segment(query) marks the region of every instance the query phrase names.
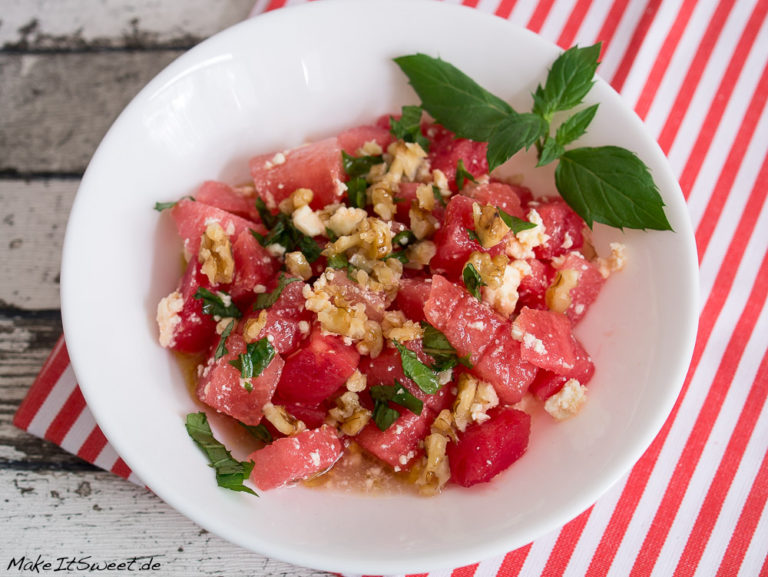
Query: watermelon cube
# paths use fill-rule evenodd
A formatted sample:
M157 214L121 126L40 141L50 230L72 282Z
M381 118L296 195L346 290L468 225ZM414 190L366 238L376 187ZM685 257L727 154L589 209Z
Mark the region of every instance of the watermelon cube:
M526 307L522 309L520 313L513 323L512 333L521 343L521 358L540 368L563 375L574 369L576 360L571 329L571 323L565 315L556 312L531 309Z
M475 375L482 380L491 383L502 403L511 405L521 400L539 371L536 366L522 359L520 343L513 338L508 327L503 327L496 335L472 370Z
M394 308L401 310L409 320L420 322L426 320L424 311L424 307L429 297L432 286L432 282L431 278L416 277L414 278L401 278L398 292L394 302Z
M531 195L529 191L523 187L510 185L496 181L492 181L487 183L468 183L462 191L462 194L468 196L482 205L493 205L518 218L525 219L525 212L521 205L520 194Z
M456 138L453 133L438 125L433 125L426 128L426 135L431 141L428 157L432 168L440 170L446 175L450 186L455 193L458 189L456 182L456 172L459 160L461 160L466 171L470 173L476 178L488 173L488 165L486 157L487 149L487 142L477 142L466 139Z
M574 325L585 315L589 307L596 299L605 281L598 267L593 263L587 260L579 252L573 251L566 254L561 261L556 261L555 270L574 270L578 272L578 282L576 286L570 289L569 294L571 298L571 302L564 314L569 318Z
M256 195L251 187L236 188L224 183L216 181L205 181L193 195L196 201L206 204L255 222L261 222L255 203Z
M427 409L423 410L421 415L417 415L404 408L400 408L400 417L386 431L381 431L373 421L369 422L354 439L364 449L397 470L406 469L424 452L419 445L428 433L434 414Z
M573 344L575 356L574 368L565 374L558 374L551 371L544 370L540 370L531 384L530 391L538 398L543 401L559 391L565 383L572 378L578 380L581 385L586 385L592 378L595 368L591 358L577 338L573 336Z
M366 142L376 142L385 153L388 146L394 140L388 128L375 125L361 125L341 132L338 136L338 144L340 149L355 157L358 153L359 149L363 147Z
M296 351L285 359L285 366L277 389L280 397L290 402L304 403L309 406L314 406L330 396L345 384L347 380L357 368L361 356L354 347L346 345L341 337L324 333L317 324L313 329L307 341Z
M310 188L314 194L311 208L318 209L341 200L345 190L341 183L346 177L343 169L341 151L337 137L332 137L283 152L255 156L250 161L250 169L256 191L270 209L275 209L281 201L288 197L298 188Z
M227 353L216 360L212 354L205 365L201 365L197 389L197 395L200 400L218 411L233 417L247 425L258 425L263 415L262 408L273 396L284 365L282 357L277 354L259 376L243 379L239 370L229 363L246 351L246 344L240 334L232 333L226 340Z
M564 254L573 250L579 250L583 245L583 239L582 230L585 225L582 219L559 197L538 199L530 204L540 215L549 239L545 244L534 248L534 253L537 258L548 260Z
M285 486L320 474L332 467L341 456L343 447L334 429L324 425L316 429L305 430L293 436L277 439L270 444L250 454L248 459L254 463L250 479L260 490L269 490Z
M530 416L525 412L510 408L498 408L488 412L490 420L470 425L460 437L457 443L449 443L446 451L451 472L451 480L465 487L488 481L509 467L523 455L527 448L530 432Z

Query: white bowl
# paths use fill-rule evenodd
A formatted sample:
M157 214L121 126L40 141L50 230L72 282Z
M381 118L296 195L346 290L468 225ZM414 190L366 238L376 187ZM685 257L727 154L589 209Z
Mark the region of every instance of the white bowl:
M598 81L587 101L602 103L584 144L613 144L632 149L649 165L666 204L667 215L676 232L622 232L597 225L594 236L601 250L613 239L626 243L629 261L626 270L612 278L578 331L598 366L585 410L573 420L557 425L547 417L535 419L528 454L492 483L469 490L453 489L434 499L395 495L373 497L297 487L264 493L258 498L218 488L206 460L184 431L184 414L197 410L174 356L158 346L154 315L157 301L173 289L180 273L180 245L169 219L153 211L153 204L190 194L206 178L237 182L247 178L247 158L329 135L418 101L391 58L416 51L442 56L523 111L531 108L530 94L558 53L557 47L499 18L436 2L378 0L315 3L269 13L230 28L184 54L149 83L116 120L91 161L75 201L67 230L62 269L62 314L71 359L85 397L104 433L124 460L158 496L203 527L245 548L300 565L343 572L402 573L463 565L522 546L579 514L631 468L656 435L678 395L692 352L697 320L697 258L684 200L661 151L632 112L606 83ZM522 160L527 182L540 194L554 191L550 173Z

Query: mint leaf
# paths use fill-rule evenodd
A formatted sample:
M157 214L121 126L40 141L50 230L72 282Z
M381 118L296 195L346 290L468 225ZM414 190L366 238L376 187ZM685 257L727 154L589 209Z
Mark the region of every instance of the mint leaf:
M539 85L534 94L534 103L533 112L548 121L555 112L568 110L580 104L592 87L601 49L601 43L582 48L575 46L562 53L554 62L549 72L544 86Z
M267 211L261 216L266 226L270 229L267 235L262 235L251 228L250 232L262 246L267 247L273 244L278 244L284 247L287 253L297 250L303 253L310 263L315 262L322 252L320 245L312 238L304 234L295 227L290 216L283 213L272 215ZM266 210L262 200L261 206ZM257 210L260 204L257 199ZM265 217L270 223L266 224Z
M672 230L663 210L664 204L647 166L633 153L620 147L605 146L593 148L579 148L567 151L560 158L555 174L557 188L565 200L584 220L591 229L594 220L620 229L624 227L643 229Z
M463 162L463 159L459 159L457 163L456 172L456 182L457 188L460 192L462 190L466 180L468 180L474 183L476 180L474 176L468 171L466 169Z
M435 394L440 388L435 371L420 361L414 352L406 348L397 341L392 342L400 353L403 370L406 376L412 379L422 391L428 394Z
M367 197L366 193L368 186L367 180L363 177L357 177L347 182L347 192L349 204L353 207L360 208L365 208L367 201Z
M227 293L221 291L214 293L208 289L203 287L199 287L194 295L195 299L203 301L202 309L204 313L215 317L226 318L228 317L239 318L243 315L238 308L232 303L231 299Z
M421 415L423 408L423 402L408 391L396 378L393 385L376 385L369 388L372 399L379 402L393 402L401 406L406 408L416 415Z
M243 423L238 421L241 426L245 429L255 438L265 444L271 444L273 440L273 437L269 430L263 423L255 426L247 425Z
M167 202L156 202L154 206L154 210L161 212L167 209L173 208L180 200L189 199L195 202L195 198L192 196L183 196L179 201Z
M398 120L391 116L389 117L390 133L396 138L408 142L419 144L424 151L428 151L430 142L421 132L421 126L422 110L420 106L403 106L400 119Z
M219 342L215 350L214 359L217 360L229 352L225 345L226 340L231 333L235 325L235 321L233 318L227 325L220 336Z
M237 359L229 361L229 364L237 369L243 379L248 379L259 376L270 363L276 354L274 347L270 344L266 337L264 337L253 343L248 343L246 349L246 353L241 353ZM249 393L252 389L252 384L246 381L243 385Z
M210 466L215 469L217 482L220 487L235 491L244 492L258 496L253 490L242 484L250 475L253 468L253 462L240 462L234 459L224 445L215 439L208 423L207 416L202 412L187 414L185 425L187 432L197 445L203 450L210 462Z
M527 149L533 144L537 142L539 138L547 132L547 123L537 115L526 113L521 114L512 111L494 127L488 139L488 147L486 155L489 166L489 172L505 162L520 150Z
M278 216L271 213L267 207L264 201L260 196L255 199L255 205L260 217L262 223L266 228L270 229L274 227L277 222Z
M372 419L381 432L385 431L399 418L400 414L397 410L392 408L385 402L378 402L374 404L374 409L372 413Z
M482 279L479 273L472 263L467 263L463 270L462 276L465 286L472 296L479 300L482 300L480 289L481 286L486 286L486 283Z
M383 261L388 259L393 258L399 261L404 264L407 264L409 261L406 255L405 251L394 251L384 256L381 260Z
M466 229L468 235L470 239L478 243L478 244L482 244L477 234L474 230L470 229Z
M513 110L511 106L483 88L468 76L451 64L440 59L419 53L395 58L395 62L406 75L421 101L422 108L428 112L438 123L455 133L458 137L481 141L487 141L496 125L500 122Z
M571 143L585 134L588 126L596 114L599 105L595 104L572 115L557 128L555 139L560 146L564 146Z
M454 367L458 364L462 364L471 369L473 366L469 359L469 354L465 357L458 357L457 351L450 343L443 333L425 321L421 323L423 330L423 335L422 344L424 352L434 358L435 360L431 368L438 372L444 371Z
M284 288L289 284L300 281L302 279L295 277L287 277L284 273L280 273L277 287L271 293L262 293L258 295L253 305L253 310L257 310L269 308L276 303L282 293Z
M402 246L406 246L411 243L417 240L414 233L410 230L406 229L395 234L392 239L392 245Z
M547 136L539 151L539 158L536 166L541 167L546 165L560 157L563 154L564 150L563 146L558 143L555 138Z
M502 220L512 231L515 234L522 231L535 228L536 224L514 216L497 207L497 209Z
M384 161L382 155L364 155L357 157L350 155L346 152L342 150L342 165L347 175L351 178L363 177L367 175L371 168L376 165L383 163Z
M440 190L438 186L434 185L432 185L432 189L433 195L435 199L441 206L446 207L447 203Z

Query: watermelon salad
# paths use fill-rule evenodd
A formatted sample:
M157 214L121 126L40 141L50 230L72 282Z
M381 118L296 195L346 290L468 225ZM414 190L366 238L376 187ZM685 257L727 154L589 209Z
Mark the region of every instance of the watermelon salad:
M196 360L195 396L203 405L240 423L261 440L241 473L261 491L324 477L357 462L368 487L377 484L375 476L396 477L423 494L438 494L447 483L467 487L490 481L524 455L529 441L532 414L563 420L575 415L583 405L595 365L573 331L597 297L608 275L624 266L623 246L616 244L607 258L596 257L584 221L559 197L537 197L528 188L489 175L485 143L462 139L429 119L405 128L398 117L388 117L291 150L256 156L250 160L251 183L239 186L211 181L167 208L182 240L186 267L176 287L156 308L160 345Z

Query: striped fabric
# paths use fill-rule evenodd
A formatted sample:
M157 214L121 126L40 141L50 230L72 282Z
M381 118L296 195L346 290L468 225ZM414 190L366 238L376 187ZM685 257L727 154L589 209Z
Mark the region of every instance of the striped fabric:
M603 41L602 63L599 71L637 112L669 158L687 200L696 236L701 272L700 327L691 365L679 401L656 439L632 471L593 506L560 529L508 554L467 567L425 574L430 577L599 576L768 576L768 338L768 208L765 201L768 190L768 0L463 0L443 0L471 6L522 25L565 48ZM16 424L116 473L126 476L130 473L99 432L75 384L64 346L60 341L16 416ZM255 14L309 0L258 0Z

